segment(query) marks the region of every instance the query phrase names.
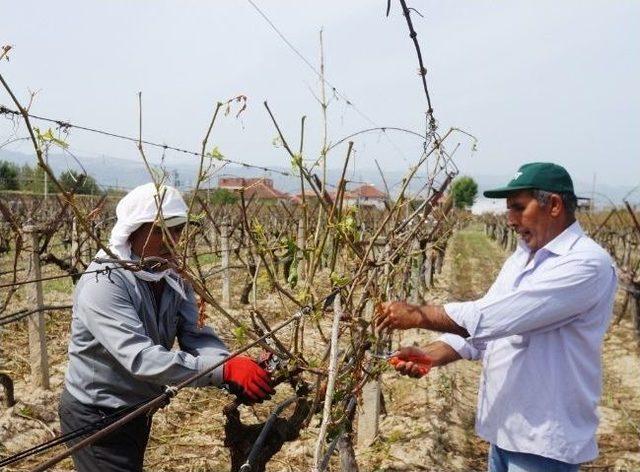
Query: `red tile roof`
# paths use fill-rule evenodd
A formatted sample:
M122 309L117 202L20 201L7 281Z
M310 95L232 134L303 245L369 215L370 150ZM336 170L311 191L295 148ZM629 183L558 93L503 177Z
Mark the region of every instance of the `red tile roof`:
M365 184L351 191L354 196L362 198L381 199L386 199L387 197L385 193L381 191L371 184Z
M218 183L219 188L223 188L236 191L243 190L246 198L249 199L288 199L290 195L274 188L272 179L264 178L254 178L220 177Z

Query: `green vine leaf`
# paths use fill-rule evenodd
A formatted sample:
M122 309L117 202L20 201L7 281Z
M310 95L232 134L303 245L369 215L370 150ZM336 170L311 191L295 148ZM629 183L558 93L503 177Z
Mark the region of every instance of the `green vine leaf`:
M332 283L335 287L343 287L349 284L351 280L348 276L344 275L342 276L336 272L332 272L330 276L330 279Z
M289 271L289 275L287 281L290 287L294 289L298 282L298 260L294 258L293 262L291 264Z
M241 345L246 344L247 340L247 336L248 330L246 326L245 325L242 325L235 327L232 331L235 339L237 343Z
M303 161L302 155L298 153L295 153L291 158L291 167L292 171L295 175L299 175L299 171L302 169Z
M206 154L208 157L219 160L223 160L225 156L221 153L218 147L219 146L214 146L214 148Z
M57 146L63 149L67 149L69 146L69 144L63 140L58 138L54 136L51 128L49 128L43 135L38 127L33 129L36 135L37 140L42 144L52 144Z
M297 153L293 155L291 159L293 167L294 166L301 167L302 165L302 155L298 153Z

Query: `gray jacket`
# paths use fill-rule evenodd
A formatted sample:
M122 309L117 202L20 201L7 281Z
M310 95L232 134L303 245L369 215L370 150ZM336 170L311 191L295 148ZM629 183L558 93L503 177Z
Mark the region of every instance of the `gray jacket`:
M69 349L69 362L65 380L66 389L81 403L113 408L133 405L162 393L163 386L176 384L210 367L228 354L226 347L210 327L197 328L198 310L192 287L185 283L186 301L176 291L166 286L156 312L152 291L148 283L137 278L129 271L107 264L92 263L87 271L110 267L114 269L108 273L84 274L80 279L75 290ZM222 381L222 366L195 382L194 386L220 385ZM181 350L171 350L177 337Z

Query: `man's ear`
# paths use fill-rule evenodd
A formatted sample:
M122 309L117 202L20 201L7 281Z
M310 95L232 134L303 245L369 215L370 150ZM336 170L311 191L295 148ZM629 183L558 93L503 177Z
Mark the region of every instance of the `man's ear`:
M549 205L550 207L550 215L555 218L556 218L562 215L564 211L564 204L561 197L557 194L551 194Z

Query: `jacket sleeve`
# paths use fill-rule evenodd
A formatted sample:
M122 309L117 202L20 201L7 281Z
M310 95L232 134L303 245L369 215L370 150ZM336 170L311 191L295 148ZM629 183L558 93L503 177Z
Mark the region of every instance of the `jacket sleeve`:
M229 354L225 345L210 326L198 327L199 312L194 293L193 288L187 284L186 291L187 299L181 301L178 310L178 341L181 349L186 352L194 356L205 357L218 361L224 358ZM218 384L222 382L223 368L221 365L216 371L216 377L219 381Z
M134 376L142 380L160 385L175 385L208 368L216 362L218 358L211 356L203 356L197 357L185 351L171 351L155 343L147 335L143 324L134 307L131 297L126 288L126 281L114 273L108 278L103 275L81 281L82 286L77 289L74 314L86 327L91 334L111 355L115 360ZM221 374L214 371L193 383L192 386L201 386L221 383Z

